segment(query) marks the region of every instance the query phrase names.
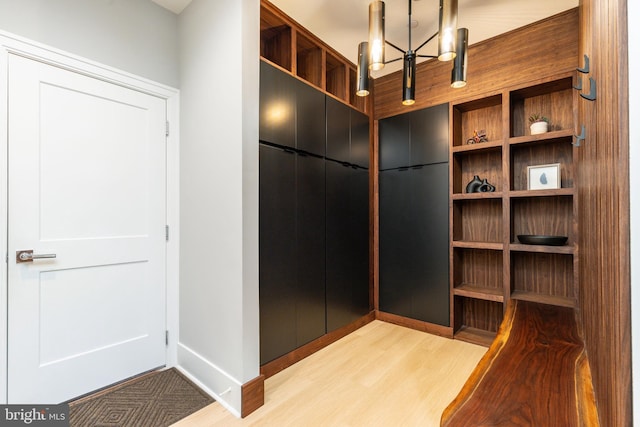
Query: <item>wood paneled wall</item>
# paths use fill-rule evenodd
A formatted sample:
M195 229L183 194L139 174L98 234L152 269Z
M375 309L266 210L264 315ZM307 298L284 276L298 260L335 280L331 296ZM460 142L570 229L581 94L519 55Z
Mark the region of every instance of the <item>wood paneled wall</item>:
M416 103L410 107L402 105L402 75L400 71L378 78L374 80L374 120L447 102L486 95L496 92L507 86L513 86L575 69L577 64L578 46L578 9L574 8L546 19L470 46L468 53L467 87L460 89L451 89L450 84L452 62L443 62L432 60L418 64L416 74Z
M594 103L580 98L579 104L578 125L585 124L587 137L579 151L577 184L579 195L580 272L581 284L579 300L587 350L592 372L601 425L615 427L632 425L630 275L629 187L629 142L627 40L626 0L582 0L580 11L580 49L579 58L582 67L582 54L589 54L591 71L582 77L585 94L590 90L589 78L593 78L597 85L597 98Z
M402 74L398 72L374 80L374 118L378 119L447 102L453 102L498 93L503 87L516 85L583 66L583 53L590 55L592 71L582 77L585 94L589 92L589 76L596 80L598 98L594 103L580 98L576 135L582 123L586 125L587 137L578 151L576 179L579 200L578 219L579 226L578 251L580 259L579 312L592 373L601 425L615 427L632 425L630 273L629 214L629 140L626 0L581 0L579 7L470 47L468 61L468 85L463 89L451 89L449 85L451 63L429 61L418 65L417 75L416 102L411 108L401 105Z

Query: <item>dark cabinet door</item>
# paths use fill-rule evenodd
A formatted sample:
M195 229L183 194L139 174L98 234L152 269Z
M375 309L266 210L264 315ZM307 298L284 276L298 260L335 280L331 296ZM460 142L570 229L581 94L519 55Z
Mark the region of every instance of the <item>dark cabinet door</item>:
M350 107L330 97L326 97L326 127L327 131L326 148L326 157L330 159L337 160L343 162L349 162L350 158Z
M411 165L410 134L410 118L408 114L404 114L387 118L379 120L379 132L380 170L394 169Z
M296 348L296 306L295 302L297 274L295 266L296 251L295 182L295 154L261 144L259 150L260 172L259 227L260 333L260 355L261 363L266 363Z
M448 188L448 163L439 163L410 170L411 181L414 197L411 222L413 226L414 240L412 244L412 249L417 256L412 257L415 263L411 270L413 277L409 283L413 294L411 314L413 318L449 327L450 322L449 313L449 287Z
M369 155L370 151L369 136L369 117L362 113L352 109L351 109L351 134L350 163L366 168L369 168Z
M297 249L295 258L298 272L296 294L296 323L297 327L296 342L298 347L323 335L326 331L325 312L325 159L309 156L297 155L297 164L296 192L297 196L296 221L297 229L296 233ZM296 267L290 262L291 268Z
M296 122L295 118L296 110L296 86L293 78L261 60L260 65L260 90L259 113L259 140L288 147L295 147L296 131Z
M411 166L447 162L448 160L449 124L448 120L449 110L448 103L384 119L379 121L380 161L380 170L385 170Z
M449 326L449 278L448 233L448 163L442 163L418 168L384 171L380 173L380 310L414 319Z
M352 313L350 321L354 321L370 312L371 308L370 299L370 284L369 280L370 266L369 261L370 257L369 242L369 170L361 168L351 168L350 193L350 201L349 205L352 260L351 270L352 274Z
M379 177L379 216L379 299L380 311L407 316L411 311L411 293L408 285L413 275L411 269L414 263L410 261L416 255L412 250L413 231L409 223L413 219L412 200L415 196L408 187L411 180L408 169L401 170L395 169L380 172Z
M326 288L327 332L333 331L354 321L369 312L369 287L368 214L368 170L357 169L332 161L326 161L327 176L326 217L327 230L326 253L327 267Z
M307 152L321 156L325 156L326 135L325 112L325 94L298 80L292 79L295 81L296 89L296 148Z
M325 284L325 163L323 158L297 154L278 148L260 144L260 309L261 365L291 351L321 336L326 332Z
M448 104L442 104L437 106L415 111L410 113L410 134L411 156L411 165L418 165L448 162L449 138L449 108Z

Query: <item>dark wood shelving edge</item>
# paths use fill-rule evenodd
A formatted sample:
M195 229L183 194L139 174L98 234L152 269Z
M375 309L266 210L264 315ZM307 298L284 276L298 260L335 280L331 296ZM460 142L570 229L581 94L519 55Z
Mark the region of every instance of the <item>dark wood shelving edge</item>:
M572 308L576 308L576 300L573 298L558 296L546 295L525 291L516 290L511 293L511 299L527 301Z
M459 296L478 299L503 303L504 299L503 290L495 288L490 288L467 284L461 284L454 287L453 291L454 295Z
M530 245L517 243L513 243L509 245L510 251L515 252L547 253L554 254L560 254L573 255L575 252L575 245L556 246L536 245Z

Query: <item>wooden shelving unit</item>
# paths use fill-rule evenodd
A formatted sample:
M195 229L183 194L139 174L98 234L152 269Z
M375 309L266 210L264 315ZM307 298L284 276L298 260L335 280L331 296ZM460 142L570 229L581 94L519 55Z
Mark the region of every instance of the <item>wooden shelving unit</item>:
M575 308L577 297L578 254L577 239L577 197L574 187L575 172L573 139L576 96L572 88L572 74L568 73L524 86L506 88L501 92L451 105L450 154L450 250L452 321L456 338L471 342L488 344L497 332L508 299L518 299ZM561 189L529 190L527 182L527 166L560 163ZM517 236L525 234L568 236L568 242L562 246L530 245L520 243ZM538 135L529 135L528 118L534 112L550 118L550 132ZM489 193L465 193L465 187L476 175L495 186L497 191ZM475 144L466 144L476 130L485 130L489 141Z
M275 6L266 0L261 0L260 36L260 51L261 59L271 63L340 100L367 114L371 111L369 97L363 98L355 96L356 78L356 66L292 19Z

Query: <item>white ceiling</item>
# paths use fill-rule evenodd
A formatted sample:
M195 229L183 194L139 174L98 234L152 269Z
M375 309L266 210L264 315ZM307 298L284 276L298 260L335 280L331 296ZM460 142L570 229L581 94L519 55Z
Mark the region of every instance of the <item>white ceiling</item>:
M271 0L271 2L291 17L354 63L357 59L357 47L359 42L366 40L368 28L368 5L371 0ZM458 27L465 27L469 29L469 41L470 45L577 6L579 0L459 0L458 13ZM408 0L385 0L386 39L404 49L408 49ZM439 0L412 0L412 18L418 21L418 26L412 29L412 40L413 48L418 46L437 31L438 21ZM186 7L191 0L151 0L178 14ZM401 61L386 66L382 71L371 73L374 78L401 68ZM420 50L419 54L434 54L436 50L435 39ZM387 60L400 56L395 50L387 47Z

